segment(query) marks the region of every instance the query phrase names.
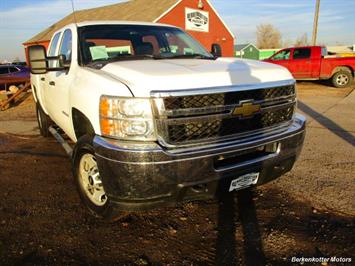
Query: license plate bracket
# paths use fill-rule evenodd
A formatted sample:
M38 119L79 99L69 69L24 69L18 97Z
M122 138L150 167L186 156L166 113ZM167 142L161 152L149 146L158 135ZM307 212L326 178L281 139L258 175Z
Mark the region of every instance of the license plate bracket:
M238 178L232 180L230 184L229 191L230 192L237 190L240 190L253 185L257 184L259 176L259 173L250 173L243 175L238 177Z

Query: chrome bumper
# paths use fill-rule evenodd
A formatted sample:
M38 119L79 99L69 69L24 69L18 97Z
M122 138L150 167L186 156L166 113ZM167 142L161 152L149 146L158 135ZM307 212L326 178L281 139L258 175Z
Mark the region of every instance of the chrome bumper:
M220 193L227 193L231 180L249 172L261 172L257 185L261 185L274 179L291 170L301 151L305 135L305 120L303 116L297 115L292 124L284 131L277 134L246 140L225 143L213 146L195 147L190 149L176 150L167 150L155 143L137 143L125 142L103 138L98 136L94 137L94 146L100 173L106 192L110 198L114 202L123 210L134 211L150 209L156 207L175 204L178 202L194 200L215 198ZM264 154L260 156L252 157L253 153L262 146L276 144L278 148L275 152ZM223 158L230 158L224 162L223 162Z

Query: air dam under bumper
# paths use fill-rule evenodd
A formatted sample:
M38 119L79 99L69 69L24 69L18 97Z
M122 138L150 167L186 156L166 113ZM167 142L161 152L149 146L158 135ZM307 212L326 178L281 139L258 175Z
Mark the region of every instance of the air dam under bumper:
M196 200L216 198L219 193L229 193L229 188L231 181L239 176L249 173L260 172L257 185L261 185L274 179L291 170L301 151L305 135L305 120L303 116L297 115L292 124L285 130L276 134L220 144L212 146L196 147L182 150L167 150L155 143L138 144L113 140L95 136L94 145L101 178L107 194L113 202L117 204L120 209L130 211L146 210L161 206L174 205L178 202Z

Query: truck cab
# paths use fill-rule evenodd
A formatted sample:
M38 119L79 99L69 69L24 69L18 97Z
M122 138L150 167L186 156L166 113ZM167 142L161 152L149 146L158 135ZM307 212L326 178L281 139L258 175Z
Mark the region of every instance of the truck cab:
M340 88L350 86L352 83L355 71L355 57L350 57L342 58L335 55L329 57L326 47L322 46L306 46L304 47L292 47L283 49L264 61L280 65L286 67L292 74L295 79L302 80L308 80L331 79L334 86Z
M36 103L38 123L42 136L47 137L54 127L65 133L74 145L71 155L74 178L81 198L86 207L97 216L109 219L115 219L127 211L141 211L163 206L175 205L180 202L217 198L222 193L232 193L237 190L266 183L290 171L301 151L305 133L305 118L296 113L296 92L295 81L287 69L268 63L220 57L208 51L183 30L169 25L139 22L105 21L93 21L68 25L54 34L47 53L42 46L29 47L32 88Z

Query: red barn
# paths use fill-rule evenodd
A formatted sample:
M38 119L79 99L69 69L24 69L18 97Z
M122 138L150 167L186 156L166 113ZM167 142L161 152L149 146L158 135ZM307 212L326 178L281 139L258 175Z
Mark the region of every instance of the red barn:
M99 20L112 20L141 21L162 23L174 25L184 29L199 41L209 52L213 43L217 43L221 45L222 49L222 55L226 57L234 57L234 36L217 12L208 0L132 0L130 1L86 10L76 11L75 16L77 22ZM66 25L74 22L74 15L70 14L24 43L27 57L27 47L38 44L48 47L51 38L54 32Z

